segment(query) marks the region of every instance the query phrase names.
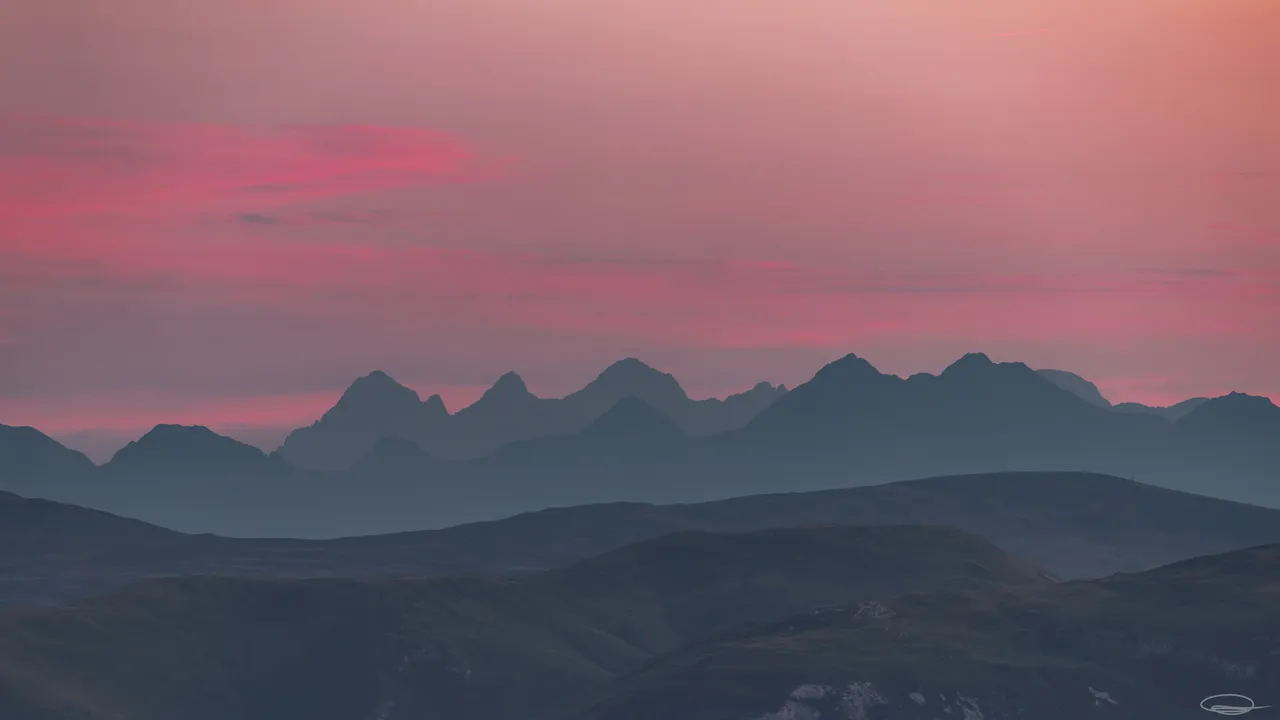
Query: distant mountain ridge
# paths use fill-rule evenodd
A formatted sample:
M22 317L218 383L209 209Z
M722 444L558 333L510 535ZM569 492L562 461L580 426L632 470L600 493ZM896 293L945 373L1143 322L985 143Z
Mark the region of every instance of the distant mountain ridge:
M381 437L394 436L409 440L437 457L457 460L484 456L511 442L580 432L626 397L634 397L659 411L690 436L710 435L743 426L767 404L786 393L786 388L762 382L742 393L721 399L691 400L672 375L659 372L634 357L611 364L584 388L559 399L535 397L516 372L505 373L473 404L450 415L437 395L423 402L413 390L400 385L380 370L357 380L316 424L293 431L277 452L299 468L345 470L369 452Z
M1117 412L1147 414L1160 417L1170 422L1176 421L1209 399L1201 397L1193 398L1165 407L1150 406L1134 402L1128 402L1113 404L1102 394L1095 384L1074 373L1058 370L1042 369L1036 371L1061 388L1099 407L1109 408Z
M43 484L47 478L56 477L61 482L72 482L94 476L96 469L94 463L83 454L65 447L52 438L34 428L25 426L17 427L0 424L0 488L37 495L41 492Z
M1250 433L1273 434L1280 433L1280 409L1267 398L1233 392L1227 395L1204 401L1177 421L1181 428L1227 434L1238 433Z
M278 456L270 456L259 449L213 432L209 429L201 426L158 425L138 440L130 442L113 456L102 468L112 474L192 472L207 473L260 473L277 471L285 467Z
M1171 422L1175 422L1202 404L1210 398L1198 397L1186 400L1167 407L1154 407L1132 402L1120 403L1113 406L1114 410L1118 412L1143 413L1159 416Z
M362 378L321 422L295 438L354 458L341 470L313 471L204 429L162 425L122 450L105 467L68 470L67 457L40 434L7 434L45 448L27 457L44 458L0 473L0 488L87 506L190 531L242 536L328 537L420 529L494 518L548 507L619 501L696 502L743 495L857 486L923 477L1024 470L1085 471L1132 477L1174 489L1280 508L1280 409L1265 398L1236 393L1199 403L1174 422L1151 412L1130 412L1089 401L1022 363L993 361L981 353L969 353L936 375L921 373L904 378L882 372L852 353L823 367L807 382L785 393L764 384L753 401L765 406L749 416L726 401L689 401L672 378L634 360L618 362L585 389L560 400L537 399L514 372L504 375L477 403L448 416L439 400L425 402L381 372ZM687 432L696 417L740 420L743 426L706 436ZM410 438L397 418L434 430ZM480 441L497 447L479 456L459 450ZM623 392L634 386L648 397Z
M398 437L411 441L439 432L449 420L449 414L441 398L435 394L423 402L415 391L401 385L382 371L375 371L354 381L333 407L311 426L292 431L277 452L297 466L321 469L345 469L373 449L381 438L391 436Z
M1099 407L1109 408L1113 407L1111 402L1105 398L1095 384L1074 373L1060 370L1040 369L1038 373L1059 387Z

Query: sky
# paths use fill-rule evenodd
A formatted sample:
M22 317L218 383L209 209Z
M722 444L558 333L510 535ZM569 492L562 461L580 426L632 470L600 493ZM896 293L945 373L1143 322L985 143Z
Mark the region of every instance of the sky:
M1280 398L1280 6L1272 0L894 0L225 0L209 4L145 0L45 0L0 6L0 424L34 425L100 458L158 422L200 423L265 446L318 417L355 377L379 369L458 410L508 369L518 371L536 394L558 396L582 386L612 361L632 355L676 376L694 397L723 396L765 380L795 385L850 351L891 373L937 372L966 352L1078 372L1114 400L1161 404L1234 390Z

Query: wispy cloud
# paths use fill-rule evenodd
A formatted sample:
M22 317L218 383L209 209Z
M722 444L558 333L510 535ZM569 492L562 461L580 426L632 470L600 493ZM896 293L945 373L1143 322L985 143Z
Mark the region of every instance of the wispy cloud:
M202 124L163 124L116 120L27 117L0 117L0 218L19 219L61 218L80 215L150 215L205 210L254 201L278 206L305 201L364 193L383 189L473 179L492 169L460 139L423 129L358 125L260 127Z
M212 241L174 245L115 238L112 253L58 255L55 247L27 267L40 281L23 283L9 306L23 308L23 350L0 356L32 400L5 403L65 428L90 427L117 411L133 425L206 415L221 422L268 422L314 412L322 404L313 393L390 362L413 368L427 358L434 373L420 389L475 384L475 365L526 368L536 346L561 359L572 348L635 348L688 356L803 351L815 363L849 352L891 348L1004 349L1007 355L1033 362L1024 352L1064 347L1077 354L1102 345L1121 356L1147 348L1212 346L1220 354L1231 348L1278 342L1273 321L1280 299L1267 274L1238 268L1185 272L1096 271L997 273L881 272L762 259L613 259L392 244L297 240L288 223L275 228L252 228ZM115 400L102 394L102 388L153 388L147 411L123 412L135 390L121 390ZM72 394L74 402L60 409L46 406L52 394ZM1172 353L1169 362L1197 363L1195 354Z

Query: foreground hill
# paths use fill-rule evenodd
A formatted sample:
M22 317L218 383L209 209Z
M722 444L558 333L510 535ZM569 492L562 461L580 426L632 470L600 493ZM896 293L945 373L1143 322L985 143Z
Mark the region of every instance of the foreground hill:
M220 720L462 718L470 720L513 720L537 717L539 708L641 666L653 658L741 623L767 622L818 606L930 590L960 591L1001 587L1040 587L1049 581L1041 572L982 540L951 529L932 527L826 527L770 530L738 535L687 533L651 541L564 569L510 580L461 579L422 581L275 580L188 578L154 581L64 608L20 613L0 618L0 716L37 720L126 717L132 720Z
M603 504L555 509L438 530L330 540L237 539L178 533L100 512L0 493L0 605L54 602L100 593L140 579L183 574L257 575L297 577L377 577L523 573L562 567L634 543L672 533L698 530L738 532L813 524L873 525L924 524L950 526L990 540L1003 549L1065 578L1082 578L1142 570L1191 557L1280 541L1280 511L1176 492L1113 477L1080 473L1008 473L928 479L833 491L756 496L690 505Z
M192 574L209 574L287 577L357 577L434 574L443 564L437 554L419 552L422 543L418 539L391 537L328 541L272 539L241 539L185 534L103 512L42 500L30 500L0 491L0 606L56 603L98 594L144 579Z
M629 547L565 569L518 578L379 581L186 578L152 581L69 607L0 615L0 716L37 720L128 718L132 720L346 720L350 718L506 720L786 720L1079 719L1180 720L1206 716L1199 703L1209 696L1236 692L1265 705L1280 692L1276 628L1280 626L1280 545L1203 557L1138 574L1056 584L1031 567L970 536L946 528L914 527L784 529L742 534L683 533Z
M660 717L676 720L776 720L820 717L847 720L930 720L938 717L1151 720L1209 717L1199 704L1207 697L1236 692L1266 706L1280 697L1280 656L1275 629L1280 627L1280 547L1275 545L1188 561L1140 574L1012 592L956 592L913 594L880 603L826 609L767 625L747 628L687 647L627 676L561 716L583 720L637 720Z
M814 492L761 495L686 505L607 504L551 509L493 522L468 524L436 531L388 536L429 538L444 548L459 548L458 560L493 571L554 567L657 535L691 529L735 531L814 524L934 524L954 527L989 539L1006 550L1066 578L1098 577L1116 572L1138 571L1200 555L1280 541L1280 511L1178 492L1115 477L1085 473L1010 473L920 479L874 486Z

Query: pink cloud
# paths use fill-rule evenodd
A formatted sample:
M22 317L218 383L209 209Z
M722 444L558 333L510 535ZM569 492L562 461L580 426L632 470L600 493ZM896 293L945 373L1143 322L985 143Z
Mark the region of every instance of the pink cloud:
M184 211L282 205L399 187L476 179L503 166L483 163L474 151L457 138L421 129L359 125L252 127L210 124L162 124L120 120L29 117L0 117L0 218L32 220L84 215L169 215Z
M956 334L977 341L1064 337L1117 340L1138 337L1200 338L1249 335L1277 304L1276 274L1260 270L1202 274L1104 271L997 273L868 272L777 261L738 260L654 262L567 258L535 253L493 252L426 246L302 241L249 227L203 243L160 242L123 236L96 252L74 245L42 244L26 259L42 282L131 287L168 301L323 316L347 298L360 298L360 313L387 323L533 329L573 333L622 335L652 343L691 343L730 347L794 346L837 349L873 337L905 333Z
M1240 347L1277 344L1273 320L1280 307L1276 274L1265 269L988 273L874 272L808 265L773 259L635 261L349 242L303 242L270 229L243 227L213 241L187 246L141 240L128 252L62 256L54 245L39 259L41 297L59 299L33 304L32 320L73 303L87 322L59 331L60 317L40 323L44 356L57 359L28 370L68 379L108 367L125 387L116 394L75 396L55 406L44 396L5 404L10 419L57 429L145 427L158 422L202 423L220 427L306 424L321 414L341 390L260 395L165 392L141 398L123 378L134 371L134 383L157 382L156 373L194 378L232 377L239 367L258 376L282 378L295 371L334 362L362 373L381 366L384 358L419 358L423 374L396 373L425 395L440 392L453 409L475 398L489 377L463 383L431 370L445 352L491 367L524 371L533 342L568 356L578 346L646 349L645 353L701 355L807 350L812 366L797 367L798 377L756 377L793 383L844 352L915 352L983 350L1034 364L1062 347L1078 354L1107 346L1113 356L1142 351L1140 364L1184 380L1178 385L1114 381L1106 387L1120 400L1166 402L1178 387L1195 394L1195 352L1151 363L1167 349L1212 346L1220 356ZM58 350L93 346L92 357ZM580 385L598 368L581 368ZM1267 387L1237 386L1252 392L1275 392ZM884 371L905 371L886 362Z
M1195 200L1207 195L1197 181L1161 194L1158 178L1089 176L1069 182L990 171L852 175L795 173L788 181L728 167L708 175L682 174L690 157L663 155L652 176L538 172L533 183L471 183L502 170L455 139L419 129L356 126L261 127L12 119L0 123L0 369L13 373L9 388L40 387L46 396L4 408L70 429L111 422L301 423L315 417L342 380L393 361L422 364L420 391L477 386L475 365L522 370L541 352L569 356L576 347L617 358L640 349L672 357L747 358L796 351L787 378L728 361L715 374L793 382L844 351L936 358L969 350L1003 351L1005 358L1059 364L1054 354L1128 353L1126 372L1205 378L1203 386L1275 393L1264 349L1280 347L1275 322L1280 270L1243 252L1277 246L1268 213ZM120 396L84 394L54 413L49 396L79 388L121 387ZM1192 236L1219 217L1238 218L1237 224ZM1237 357L1258 359L1231 376L1223 369ZM145 403L133 397L150 384L166 391ZM1195 358L1201 347L1214 347L1215 365ZM281 391L302 370L318 376ZM1173 270L1121 269L1145 262ZM786 169L770 154L759 162Z

